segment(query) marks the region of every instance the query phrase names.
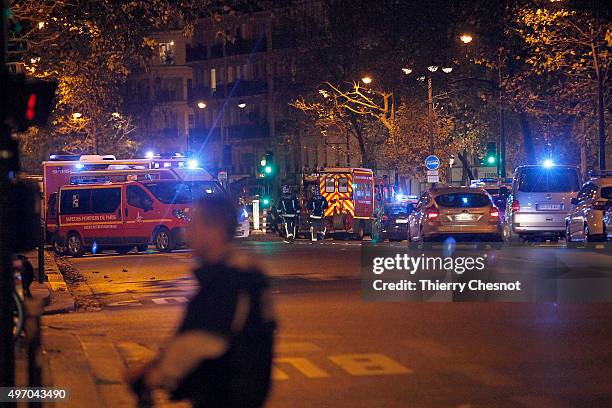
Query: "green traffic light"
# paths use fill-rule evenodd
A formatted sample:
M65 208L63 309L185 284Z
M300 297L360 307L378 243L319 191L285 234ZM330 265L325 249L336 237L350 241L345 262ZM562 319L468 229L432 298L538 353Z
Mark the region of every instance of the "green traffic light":
M264 205L268 205L270 202L271 201L267 198L264 198L262 202L263 202Z
M271 174L272 172L272 167L268 165L268 166L265 167L264 170L266 174Z
M490 156L487 158L487 162L490 164L494 164L496 160L494 156Z

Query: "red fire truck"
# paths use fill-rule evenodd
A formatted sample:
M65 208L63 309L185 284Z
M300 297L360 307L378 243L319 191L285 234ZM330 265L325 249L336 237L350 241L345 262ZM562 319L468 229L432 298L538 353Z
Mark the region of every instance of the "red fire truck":
M47 241L49 243L53 243L55 239L54 233L57 226L57 194L60 187L70 185L149 180L174 180L212 182L210 188L219 189L221 188L213 177L205 170L195 166L193 161L183 156L162 158L118 160L113 156L100 156L96 155L82 156L58 156L52 155L50 160L43 163L43 201L42 205Z
M344 232L354 235L357 239L361 239L366 235L371 235L374 225L377 202L375 192L374 178L372 170L364 168L325 168L318 172L304 176L302 184L304 201L303 209L310 196L310 189L312 185L318 185L321 193L327 200L329 205L325 215L326 228L328 233ZM308 214L304 214L303 220L307 222Z

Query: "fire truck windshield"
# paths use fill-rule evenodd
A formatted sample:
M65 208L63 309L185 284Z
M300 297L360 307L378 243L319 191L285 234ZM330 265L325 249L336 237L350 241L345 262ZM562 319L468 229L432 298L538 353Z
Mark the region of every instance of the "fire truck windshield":
M145 183L144 186L161 202L165 204L188 204L194 201L194 196L190 187L190 186L182 182L161 182L159 183Z

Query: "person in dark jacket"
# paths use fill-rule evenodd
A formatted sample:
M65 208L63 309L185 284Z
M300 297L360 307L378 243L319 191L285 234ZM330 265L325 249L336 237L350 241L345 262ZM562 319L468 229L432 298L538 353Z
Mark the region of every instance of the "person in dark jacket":
M310 229L311 233L311 241L316 242L320 236L324 240L326 231L324 218L328 205L326 198L320 194L319 185L312 185L312 195L308 203L309 217L311 225Z
M264 405L270 386L275 320L269 283L265 275L247 260L239 259L231 250L230 244L236 227L236 210L226 199L219 197L206 197L198 202L187 235L188 240L199 263L194 273L199 283L199 290L189 303L182 322L175 336L151 363L128 374L128 380L137 392L159 388L169 391L174 400L189 400L194 407L257 408Z
M13 255L13 268L20 273L21 282L24 296L31 297L30 287L33 282L34 278L34 270L32 264L26 256L21 254Z
M300 201L292 194L289 185L282 186L282 196L279 205L278 210L284 222L285 230L285 242L292 242L296 237L301 212Z

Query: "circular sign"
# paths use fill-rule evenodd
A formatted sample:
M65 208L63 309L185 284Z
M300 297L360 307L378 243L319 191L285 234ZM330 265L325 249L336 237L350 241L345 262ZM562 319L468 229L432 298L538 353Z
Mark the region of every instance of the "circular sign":
M440 160L437 156L433 155L429 155L425 160L425 165L427 169L431 170L435 170L439 168L440 164Z

